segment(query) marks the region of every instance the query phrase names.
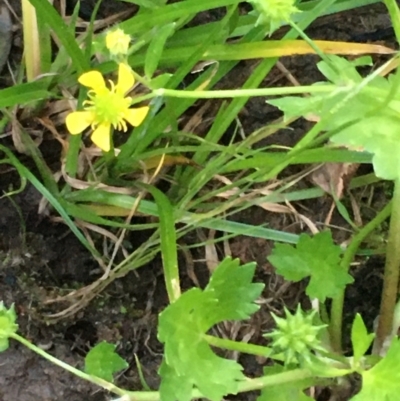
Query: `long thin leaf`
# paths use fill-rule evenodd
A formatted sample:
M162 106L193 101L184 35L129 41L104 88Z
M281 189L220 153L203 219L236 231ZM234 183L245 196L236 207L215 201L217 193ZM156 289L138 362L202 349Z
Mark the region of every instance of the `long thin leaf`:
M315 54L315 52L304 40L282 40L278 41L270 40L257 42L249 43L227 44L221 44L210 46L209 49L200 55L199 59L204 61L211 60L215 61L230 60L241 60L263 58L270 58L297 55ZM322 41L317 40L313 43L326 54L356 55L371 54L371 53L382 54L394 54L396 50L377 44L354 43L344 42ZM189 49L186 47L173 48L165 49L158 63L163 66L172 66L177 65L184 60L185 56ZM144 54L139 53L131 57L130 61L134 67L142 66L143 62Z
M0 90L0 107L2 108L15 106L49 98L53 96L51 92L47 91L47 85L45 81L36 81L38 82L25 83L4 89Z
M187 0L185 1L166 5L160 9L148 10L120 24L120 27L128 34L132 35L149 30L158 25L163 25L174 21L180 18L190 15L194 15L200 12L209 10L220 7L228 6L233 4L237 4L237 0L204 0L200 1L196 0Z
M62 205L56 197L54 197L52 193L48 191L46 187L15 157L9 149L1 145L0 144L0 149L6 154L10 162L17 170L21 177L28 180L49 202L60 215L64 220L67 225L70 229L75 235L82 244L94 255L99 257L101 256L96 249L92 247L81 232L74 223L66 212Z
M142 184L145 189L153 195L158 209L161 246L161 250L166 287L170 303L172 303L179 298L181 291L179 281L179 276L177 252L177 242L175 224L174 210L167 196L158 189L152 186Z
M80 74L89 69L89 62L85 58L75 39L71 34L67 26L51 4L46 0L28 0L36 9L36 12L41 15L41 20L46 22L55 33L70 56L73 63L79 75Z

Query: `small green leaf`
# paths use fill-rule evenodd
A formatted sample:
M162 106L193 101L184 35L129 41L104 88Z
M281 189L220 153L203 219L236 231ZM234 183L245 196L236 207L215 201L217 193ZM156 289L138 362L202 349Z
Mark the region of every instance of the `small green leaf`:
M297 96L286 96L288 97L283 97L269 100L266 102L280 109L284 113L284 117L285 121L291 119L292 117L305 116L311 113L318 114L324 103L324 97L320 96L301 97Z
M366 67L364 66L368 66L372 67L374 63L372 57L368 55L367 55L356 58L350 62L356 67L361 66Z
M113 374L129 366L127 362L117 354L115 352L115 345L103 341L91 349L86 356L85 361L85 372L94 376L99 377L109 382L113 382Z
M340 265L340 257L341 251L339 247L333 243L332 237L330 231L327 231L316 234L313 238L306 234L301 234L298 243L296 247L285 244L276 244L271 254L268 258L269 262L276 268L277 273L282 275L287 280L297 282L309 276L310 280L306 290L307 295L312 298L316 298L323 302L328 297L333 298L341 293L347 284L351 283L353 279Z
M346 60L345 58L334 55L326 55L329 62L321 61L317 64L318 68L321 72L328 80L332 82L340 85L347 84L353 84L358 83L362 81L362 77L357 71L353 62Z
M370 346L376 334L372 333L368 334L367 329L360 314L357 313L354 319L351 332L351 338L353 350L353 355L355 362L358 362L361 358L366 352Z
M17 318L14 307L14 303L8 310L4 305L3 300L0 303L0 352L5 351L9 346L9 340L10 335L16 332L19 326L15 323Z
M173 75L168 73L164 73L155 77L151 80L149 85L150 89L155 90L157 89L166 87L167 82L169 81L172 76Z
M371 369L362 373L362 388L360 392L350 400L353 401L398 401L399 397L400 367L400 340L396 337L392 342L386 356Z
M213 274L204 292L211 292L218 301L218 308L217 312L218 316L214 316L216 321L227 320L242 320L248 318L260 308L253 301L259 297L264 287L264 284L258 283L251 283L255 272L256 263L249 263L241 266L238 259L234 260L226 257L220 264ZM234 291L234 296L232 296L232 291Z

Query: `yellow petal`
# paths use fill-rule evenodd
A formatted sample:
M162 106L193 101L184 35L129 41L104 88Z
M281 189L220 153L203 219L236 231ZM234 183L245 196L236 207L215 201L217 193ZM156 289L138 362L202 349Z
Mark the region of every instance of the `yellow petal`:
M135 81L134 76L130 67L124 63L120 63L119 65L118 74L118 81L116 87L116 92L121 94L125 94L130 89L131 89L134 84Z
M66 120L66 125L69 132L74 135L79 134L93 123L95 117L93 112L89 111L76 111L78 112L73 112L67 115Z
M145 106L143 107L128 109L124 114L124 119L128 121L131 125L135 127L140 125L146 117L148 113L149 109L149 107Z
M80 76L78 80L81 84L94 90L95 91L102 89L106 87L104 78L103 78L102 74L98 71L90 71L86 73L85 73Z
M91 140L92 140L94 144L104 151L108 152L110 149L110 128L111 128L110 124L100 124L94 131L91 136Z

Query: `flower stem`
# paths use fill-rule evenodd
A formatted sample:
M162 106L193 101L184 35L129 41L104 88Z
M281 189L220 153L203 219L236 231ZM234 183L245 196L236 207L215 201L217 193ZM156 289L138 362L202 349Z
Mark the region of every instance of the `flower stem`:
M252 344L225 339L209 335L205 335L204 338L208 344L224 349L241 352L258 356L268 357L272 353L272 348Z
M353 238L350 244L344 253L341 263L341 268L348 272L351 262L352 262L357 251L363 240L378 226L389 217L392 209L392 202L390 202L377 214L375 218L362 228ZM330 324L329 329L331 340L331 345L336 352L341 352L342 330L343 308L345 292L344 290L340 295L333 299L332 303Z
M386 254L386 261L385 265L383 287L381 299L380 312L376 338L373 349L373 353L380 353L382 347L385 341L390 335L392 331L394 311L397 300L399 280L400 258L400 178L397 178L394 183L394 191L392 201L392 211L391 215L388 240Z
M113 128L110 128L110 150L106 152L103 152L105 164L105 169L107 176L108 177L112 176L112 171L114 164L116 160L114 144L113 137Z
M25 346L56 365L79 377L95 384L115 394L123 396L127 393L126 390L124 390L107 381L95 376L90 375L68 364L49 354L45 351L30 342L23 337L15 333L11 333L10 337L20 342Z
M314 41L309 38L302 29L298 27L296 23L294 21L290 20L288 23L299 35L301 38L305 40L308 44L320 58L329 64L329 60L328 58L322 51L314 42Z
M339 88L337 85L314 85L294 87L257 88L249 89L220 90L208 91L199 90L191 91L177 90L161 88L153 91L151 96L164 96L182 98L193 98L197 99L204 98L208 99L211 98L234 98L258 96L288 95L288 94L319 93L329 93L340 89L344 91L352 90L352 86Z

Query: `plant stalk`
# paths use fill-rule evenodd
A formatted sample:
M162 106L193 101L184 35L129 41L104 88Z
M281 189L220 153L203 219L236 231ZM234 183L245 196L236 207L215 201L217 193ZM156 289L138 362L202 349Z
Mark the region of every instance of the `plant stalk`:
M391 335L392 331L394 311L397 300L399 281L400 257L400 178L397 178L394 183L394 190L392 202L392 209L390 223L388 240L386 254L386 260L384 272L383 290L382 291L379 319L375 342L373 348L373 353L379 354L383 346L386 339Z
M77 376L81 378L97 385L115 394L122 396L126 394L126 391L114 385L114 384L95 376L90 375L68 364L49 354L45 351L30 342L23 337L15 333L14 333L9 336L21 343L25 346L49 361L58 366Z
M161 88L155 90L150 94L135 98L135 103L147 98L160 97L190 98L201 99L233 98L247 97L284 95L310 93L331 93L336 90L341 90L344 92L349 91L354 88L350 85L346 87L339 88L337 85L332 84L330 85L314 85L294 87L255 88L249 89L216 90L201 90L187 91Z
M235 341L229 339L225 339L209 335L204 335L204 339L208 342L207 343L213 346L228 350L241 352L253 355L267 357L271 354L272 350L271 348L263 346L246 343Z
M350 244L344 253L341 263L341 268L348 271L358 249L361 244L368 235L389 217L392 209L392 201L379 212L375 218L366 225L355 235ZM345 290L341 294L332 300L331 315L329 328L331 344L335 352L341 353L343 309Z

